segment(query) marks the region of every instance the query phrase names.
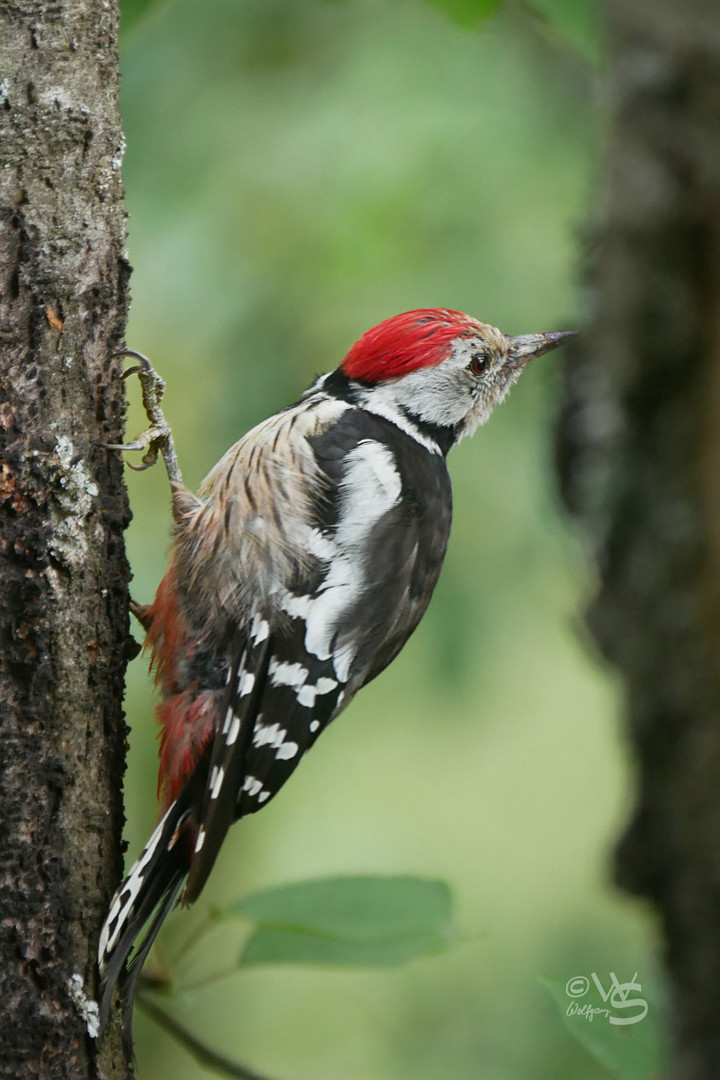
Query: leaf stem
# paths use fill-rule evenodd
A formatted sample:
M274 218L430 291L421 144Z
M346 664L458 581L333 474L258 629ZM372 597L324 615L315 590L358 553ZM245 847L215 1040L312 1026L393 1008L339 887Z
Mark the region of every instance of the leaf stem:
M213 972L186 983L181 983L173 986L173 993L180 994L195 991L237 973L239 969L238 964L230 967Z
M188 955L217 922L211 915L205 914L203 918L193 930L189 934L177 952L173 957L170 966L173 971Z
M158 1005L143 994L138 994L136 1000L146 1014L177 1041L203 1065L235 1080L268 1080L268 1078L218 1053L195 1037L178 1021Z

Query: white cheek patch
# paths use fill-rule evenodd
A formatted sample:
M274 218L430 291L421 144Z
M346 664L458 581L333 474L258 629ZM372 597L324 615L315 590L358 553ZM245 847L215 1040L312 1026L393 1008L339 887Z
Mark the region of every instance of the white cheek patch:
M392 421L395 425L433 453L441 453L438 445L411 422L413 417L426 423L458 431L456 439L469 432L465 430L466 424L473 429L484 421L501 398L483 378L470 374L468 369L476 352L490 348L491 352L504 355L504 340L499 331L489 327L482 337L461 335L454 343L449 354L440 363L407 373L402 378L390 380L366 392L362 398L363 407Z

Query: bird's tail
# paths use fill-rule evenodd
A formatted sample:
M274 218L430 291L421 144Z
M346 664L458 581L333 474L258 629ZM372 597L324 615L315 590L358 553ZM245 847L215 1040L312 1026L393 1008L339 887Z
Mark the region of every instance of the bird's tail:
M127 1049L132 1049L132 1014L137 984L145 960L164 920L174 904L187 874L192 854L195 830L189 821L193 802L187 788L171 805L113 898L108 915L101 931L98 950L98 959L100 972L99 999L100 1030L104 1028L109 1015L115 988L119 988L123 1004L123 1025ZM155 914L129 964L128 960L142 929Z

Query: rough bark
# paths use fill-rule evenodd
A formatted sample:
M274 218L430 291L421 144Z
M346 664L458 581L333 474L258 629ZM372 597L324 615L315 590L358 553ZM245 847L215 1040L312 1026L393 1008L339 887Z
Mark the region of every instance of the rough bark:
M129 515L120 461L96 444L122 435L123 399L122 383L111 375L108 354L121 343L126 314L129 268L123 249L125 229L120 173L122 136L118 112L117 0L0 0L0 801L0 1075L11 1077L122 1077L127 1072L117 1031L110 1032L99 1058L97 1044L88 1034L83 995L93 996L96 941L103 912L120 872L121 794L125 733L121 707L127 639L127 569L122 536Z
M716 0L616 0L608 6L614 95L613 131L604 206L591 262L592 326L566 367L567 402L560 428L560 470L566 502L588 530L599 568L600 586L587 618L606 657L620 670L626 684L629 731L636 758L637 796L631 820L617 850L616 875L621 886L650 900L660 915L671 998L672 1057L669 1075L680 1080L714 1080L720 1073L720 6Z

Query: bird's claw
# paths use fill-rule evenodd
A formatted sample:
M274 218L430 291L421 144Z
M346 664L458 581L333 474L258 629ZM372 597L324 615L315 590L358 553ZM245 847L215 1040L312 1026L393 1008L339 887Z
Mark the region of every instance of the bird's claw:
M150 426L131 442L124 444L100 444L106 449L122 452L146 450L139 466L126 462L134 471L144 471L156 464L160 453L162 453L170 481L174 484L182 485L182 478L175 453L171 429L165 418L160 404L165 390L166 383L155 370L146 356L134 350L121 350L110 355L110 359L121 357L131 357L141 362L122 372L121 378L125 379L132 375L137 374L141 384L143 404Z
M145 450L146 452L141 460L142 464L136 465L129 461L124 462L127 466L135 471L144 471L157 463L158 457L167 440L168 433L153 425L131 442L123 444L113 444L101 443L104 449L124 452Z

